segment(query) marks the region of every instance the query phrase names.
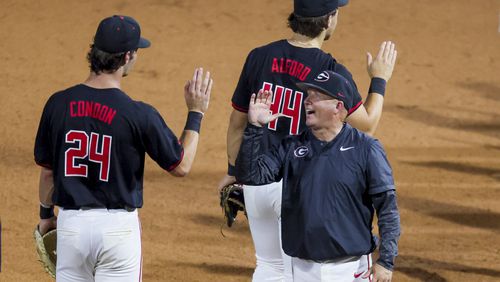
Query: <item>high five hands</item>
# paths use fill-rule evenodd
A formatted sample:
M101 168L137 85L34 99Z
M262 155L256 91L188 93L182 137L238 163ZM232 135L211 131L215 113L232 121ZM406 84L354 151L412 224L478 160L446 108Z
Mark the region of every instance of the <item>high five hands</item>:
M265 90L265 91L261 89L257 94L253 93L250 100L248 115L248 119L249 123L257 127L261 127L274 120L284 115L280 113L272 114L270 108L272 101L272 91Z
M367 68L370 78L375 78L373 77L381 78L387 81L391 78L393 72L397 57L397 52L396 47L394 43L390 41L384 41L381 45L378 53L376 57L372 59L372 55L367 51Z
M194 72L192 79L186 82L184 89L184 94L187 107L189 111L194 111L204 113L207 111L209 104L211 92L213 84L213 80L210 76L210 72L207 71L204 76L203 68L197 68Z

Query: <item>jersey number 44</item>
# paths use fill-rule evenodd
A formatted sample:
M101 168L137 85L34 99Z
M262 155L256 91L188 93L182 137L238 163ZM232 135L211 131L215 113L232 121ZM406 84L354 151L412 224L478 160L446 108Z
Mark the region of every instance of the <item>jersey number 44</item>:
M270 107L272 114L281 113L286 117L290 119L289 134L291 135L295 135L299 134L299 130L300 124L303 99L304 94L300 91L295 91L289 88L277 85L273 88L273 84L266 82L264 82L262 87L264 91L270 91L273 90L273 97L271 106ZM267 125L270 130L276 131L277 125L278 120L282 120L282 118L272 121Z

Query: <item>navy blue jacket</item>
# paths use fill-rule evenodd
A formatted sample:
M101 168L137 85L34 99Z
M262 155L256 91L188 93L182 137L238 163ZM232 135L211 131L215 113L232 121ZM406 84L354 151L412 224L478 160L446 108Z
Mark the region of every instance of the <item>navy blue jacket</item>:
M317 139L309 129L299 135L286 137L280 145L264 152L261 149L263 128L247 125L236 164L236 177L239 182L249 185L262 185L283 179L282 215L282 240L285 253L294 257L318 261L333 260L351 256L358 256L371 253L377 246L375 238L372 234L372 224L375 208L379 217L379 227L382 241L379 263L389 269L393 268L394 259L397 254L397 241L400 233L399 214L397 209L394 183L391 169L381 144L374 139L345 123L339 134L331 142L323 142Z

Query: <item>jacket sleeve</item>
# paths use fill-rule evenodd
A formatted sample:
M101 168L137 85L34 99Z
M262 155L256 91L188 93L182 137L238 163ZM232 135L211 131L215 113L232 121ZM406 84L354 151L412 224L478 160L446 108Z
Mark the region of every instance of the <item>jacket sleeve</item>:
M400 217L397 204L394 181L390 165L382 145L375 139L369 149L369 154L367 164L367 179L369 186L369 193L371 197L373 205L377 213L380 239L379 256L377 263L392 271L394 266L394 260L398 253L398 241L400 234Z
M394 267L394 261L398 253L398 242L400 235L400 218L396 198L395 190L390 190L385 192L373 195L371 197L378 216L378 224L381 241L380 242L379 252L380 254L377 263L392 271Z
M278 146L273 148L266 152L261 152L263 132L263 128L248 124L244 132L241 147L236 162L236 178L238 182L247 185L262 185L274 182L278 182L282 177L283 166L286 154L285 143L284 141Z

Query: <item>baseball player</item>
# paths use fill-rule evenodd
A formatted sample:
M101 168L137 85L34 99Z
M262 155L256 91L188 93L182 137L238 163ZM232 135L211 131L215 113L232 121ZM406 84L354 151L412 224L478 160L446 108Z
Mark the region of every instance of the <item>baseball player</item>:
M143 183L145 152L164 169L175 176L184 176L190 171L196 152L203 113L207 110L213 83L209 72L204 73L202 68L196 69L192 79L186 83L184 91L188 114L185 128L180 139L175 136L155 109L146 103L135 101L122 91L120 85L122 78L129 74L138 57L138 49L150 47L150 42L142 37L140 26L133 18L125 16L112 16L101 21L97 29L91 49L87 56L91 71L89 77L82 83L56 93L49 98L43 111L36 138L34 153L36 163L42 166L40 181L40 218L39 229L42 234L57 226L57 260L56 281L142 281L142 257L140 225L137 209L143 206ZM54 216L53 205L59 206L58 217Z
M303 102L307 94L297 87L295 83L307 80L323 70L333 70L346 78L354 87L354 105L349 109L347 122L361 130L373 135L381 116L386 83L391 77L397 54L393 42L383 42L378 53L384 55L373 58L368 52L367 69L372 80L368 96L364 104L351 74L344 65L340 64L330 55L320 49L324 42L330 38L336 28L339 10L338 8L347 4L346 0L294 0L294 12L288 17L288 24L294 33L289 40L280 40L252 50L248 56L232 99L233 110L231 114L227 136L228 174L219 182L219 189L234 182L234 164L240 145L243 132L247 122L247 112L251 93L256 93L260 88L274 92L270 109L274 114L281 113L283 117L268 124L265 128L262 146L266 149L278 144L286 136L299 134L305 127L305 114ZM284 263L280 245L279 220L281 209L281 183L274 183L244 190L244 195L249 224L256 252L256 267L253 277L253 281L282 281L284 269L290 270L289 263ZM388 61L384 60L390 53L394 60Z
M399 213L397 208L394 182L391 169L381 144L375 139L345 123L349 111L356 105L355 90L347 79L332 71L326 70L308 82L300 82L296 85L308 94L304 101L307 129L299 135L286 138L281 144L268 150L261 144L265 134L263 128L278 117L283 117L282 113L270 114L272 102L268 91L260 91L258 97L252 96L248 113L248 123L236 163L236 177L239 182L250 185L262 185L282 180L283 192L281 216L283 251L292 258L293 281L315 282L326 281L367 281L373 271L373 281L391 281L392 273L400 231ZM377 213L379 230L381 235L380 256L372 270L371 254L377 246L376 240L371 231L375 209Z

